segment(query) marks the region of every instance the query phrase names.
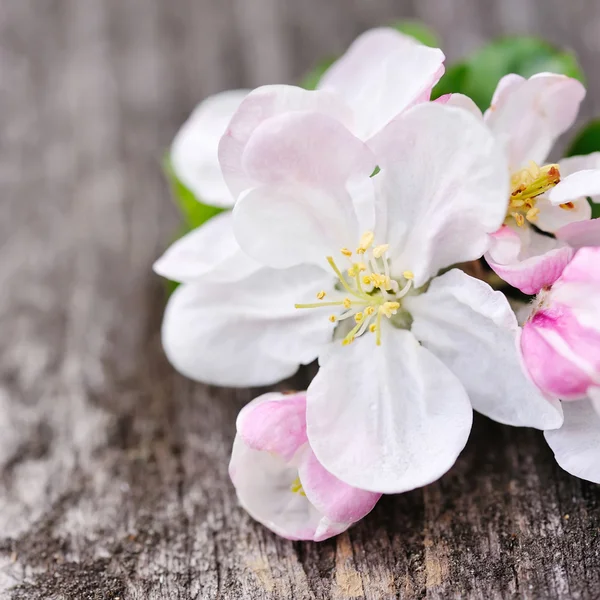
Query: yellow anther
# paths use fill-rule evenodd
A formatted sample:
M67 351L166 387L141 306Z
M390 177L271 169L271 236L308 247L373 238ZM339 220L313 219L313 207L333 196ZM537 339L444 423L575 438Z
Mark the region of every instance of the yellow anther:
M329 317L329 321L333 323L337 321L337 317L334 315L330 315Z
M326 296L326 292L322 290L316 294L317 299L321 300Z
M363 272L366 271L367 268L365 264L361 262L355 264L359 272Z
M377 330L377 325L374 323L369 326L369 330L371 333L375 333Z
M414 273L411 271L408 270L403 272L403 277L408 280L413 280L414 278Z
M347 271L348 275L352 278L356 276L357 272L356 265L352 265Z
M364 310L364 314L368 316L370 316L374 314L375 312L375 307L373 306L369 306Z
M352 251L345 247L340 250L341 254L347 257L351 257L352 255Z
M540 208L534 207L529 209L527 213L525 218L530 222L534 222L538 220L538 216L540 212Z
M303 496L307 496L306 495L303 489L302 484L299 477L297 477L292 483L290 487L290 489L293 493L297 493Z
M354 336L350 336L343 339L342 344L344 346L349 345L354 342L355 338Z
M371 275L371 280L374 286L380 289L387 290L391 288L391 281L389 276L387 276L375 273Z
M521 227L524 225L525 219L523 215L522 214L513 212L511 215L515 220L517 226Z
M567 210L569 211L574 209L575 208L575 204L572 202L568 202L559 205L561 209Z
M390 302L389 301L381 305L379 309L380 313L389 318L396 313L400 306L399 302Z
M345 298L343 302L343 306L347 309L349 309L351 306L351 299L349 298Z
M382 245L375 246L373 250L373 254L375 258L380 258L389 248L389 244L382 244Z
M359 312L355 314L354 319L356 323L360 323L364 320L364 316L362 312Z
M357 253L364 254L367 250L372 244L374 239L374 233L371 231L367 231L362 235L359 243L359 247L357 249Z
M362 279L363 284L368 285L370 285L372 282L371 277L368 275L364 275Z

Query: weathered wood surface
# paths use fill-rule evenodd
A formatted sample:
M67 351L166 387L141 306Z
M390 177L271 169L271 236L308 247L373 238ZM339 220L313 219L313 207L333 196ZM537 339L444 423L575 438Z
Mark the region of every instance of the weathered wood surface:
M178 220L159 169L162 152L189 111L205 95L225 88L295 80L320 56L340 52L359 31L392 18L418 16L441 31L450 59L473 48L490 35L512 32L535 32L577 50L592 81L585 114L600 113L600 6L596 0L403 0L0 0L0 199L0 597L16 599L293 598L600 598L600 489L559 471L539 432L509 429L478 418L468 448L450 473L428 488L383 500L370 517L344 535L320 545L284 542L251 521L238 507L226 471L236 412L254 393L216 389L192 383L174 373L163 357L158 332L165 295L149 268L169 240ZM308 375L300 373L294 385L305 386Z

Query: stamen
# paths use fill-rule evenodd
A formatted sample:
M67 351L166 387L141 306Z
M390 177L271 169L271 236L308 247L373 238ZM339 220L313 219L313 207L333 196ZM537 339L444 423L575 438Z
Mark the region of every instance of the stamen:
M559 205L562 209L570 211L571 210L575 209L575 204L572 202L568 202Z
M529 209L527 213L525 218L530 222L534 222L538 220L538 216L540 212L540 210L538 207L534 207Z
M375 258L381 258L389 248L389 244L383 244L377 246L373 248L373 254Z
M340 250L341 254L347 257L351 257L352 255L352 251L345 247Z
M306 495L303 489L302 484L299 477L297 477L292 483L290 487L290 489L293 493L297 493L303 496L307 496Z
M364 254L367 250L372 244L374 239L374 233L371 231L367 231L362 235L356 252L359 254Z
M317 298L317 299L321 300L326 296L326 292L323 290L319 291L316 296Z
M405 271L402 274L405 279L410 280L414 279L414 273L411 271L407 271L409 270Z
M330 315L329 317L329 321L333 323L337 321L337 317L334 315Z
M361 312L359 312L355 314L354 317L356 323L362 323L364 318L364 314Z

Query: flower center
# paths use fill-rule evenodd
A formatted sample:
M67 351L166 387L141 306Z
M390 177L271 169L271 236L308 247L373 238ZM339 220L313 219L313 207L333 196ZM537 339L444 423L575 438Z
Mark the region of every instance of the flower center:
M306 493L304 492L302 484L300 480L299 475L292 483L290 487L290 491L301 495L305 497L306 497Z
M327 257L327 261L338 278L339 284L348 294L343 300L333 301L323 301L327 293L323 290L317 293L318 303L296 304L295 307L301 309L339 306L345 309L339 316L331 315L328 320L335 322L353 319L355 324L342 341L343 345L351 344L356 338L367 332L375 333L377 346L381 344L381 324L384 317L390 319L397 314L401 306L400 300L412 289L414 274L410 271L404 271L400 280L393 279L390 274L390 260L387 255L389 244L373 245L374 233L368 230L361 238L355 253L345 247L339 251L351 263L344 274L331 256Z
M512 175L511 180L511 193L507 215L507 219L513 218L518 226L522 227L526 221L533 223L537 222L540 209L536 206L538 197L547 192L560 182L560 173L558 164L551 164L540 167L532 160L528 167ZM570 209L568 205L561 205L562 208Z

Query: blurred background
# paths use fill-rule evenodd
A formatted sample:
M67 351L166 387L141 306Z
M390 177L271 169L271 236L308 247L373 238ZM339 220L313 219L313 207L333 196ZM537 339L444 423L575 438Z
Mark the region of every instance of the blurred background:
M161 170L161 160L178 128L201 99L223 89L298 82L320 59L341 54L359 32L405 18L421 20L439 34L450 63L498 35L533 34L575 51L588 78L588 94L580 120L600 115L600 2L596 0L169 0L0 0L0 559L0 595L18 585L14 598L83 598L88 591L103 590L103 597L189 597L191 587L207 599L228 580L240 598L254 589L243 572L253 568L277 597L316 597L293 587L307 572L312 580L331 581L336 541L316 548L277 541L239 511L225 472L237 410L254 392L219 390L194 384L175 374L163 356L158 332L166 294L150 267L170 241L180 221ZM482 542L499 590L513 593L532 585L544 599L560 588L569 595L568 576L582 584L598 570L586 569L578 554L564 564L555 558L572 539L559 528L560 516L548 523L529 517L528 506L538 506L540 514L571 513L571 522L598 523L598 511L588 487L559 472L538 433L512 431L478 419L474 440L486 440L485 450L469 450L441 483L382 503L367 524L353 531L352 544L364 543L374 551L341 554L362 573L370 555L393 567L395 576L406 576L401 589L418 590L431 583L443 596L466 573L476 573L482 566L480 553L460 554L466 539L473 549L480 542L471 529L521 531L523 547L508 536ZM438 520L451 499L453 519ZM432 555L439 571L430 571L426 558ZM373 598L384 598L383 588L374 587ZM524 491L511 479L520 475ZM552 562L546 570L533 567Z

